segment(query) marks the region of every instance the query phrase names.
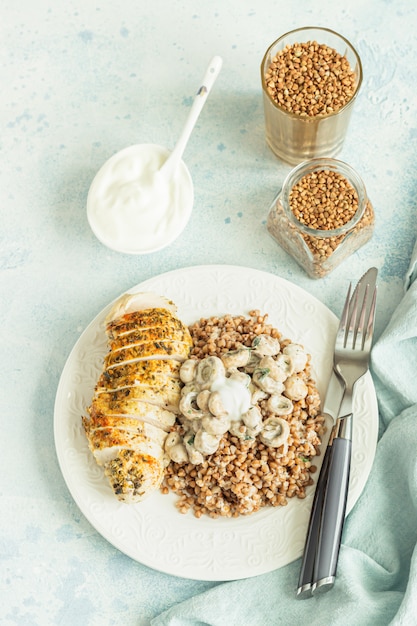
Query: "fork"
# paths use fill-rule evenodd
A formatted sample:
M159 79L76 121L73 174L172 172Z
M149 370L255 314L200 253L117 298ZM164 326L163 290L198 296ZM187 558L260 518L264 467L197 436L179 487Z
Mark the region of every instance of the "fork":
M352 408L354 388L357 381L368 371L375 317L377 268L371 268L360 280L352 297L350 285L346 298L335 342L333 369L345 388L342 407L331 433L316 489L302 563L297 595L302 598L331 589L335 580L348 493L352 440Z

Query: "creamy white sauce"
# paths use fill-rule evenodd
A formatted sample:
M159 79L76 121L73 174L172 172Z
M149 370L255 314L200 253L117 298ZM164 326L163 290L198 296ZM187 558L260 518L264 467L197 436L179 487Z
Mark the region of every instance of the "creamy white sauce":
M142 144L129 147L117 153L104 164L94 179L89 192L87 202L87 212L90 226L100 241L109 247L118 251L136 254L151 252L161 249L173 241L185 228L191 213L193 202L193 187L190 175L184 163L181 161L174 175L170 177L164 176L158 171L169 155L169 151L162 147L152 144Z
M222 402L227 412L227 417L232 421L240 420L242 415L248 411L251 405L251 394L248 388L243 384L240 381L225 377L219 377L211 386L211 391L216 391L220 394Z

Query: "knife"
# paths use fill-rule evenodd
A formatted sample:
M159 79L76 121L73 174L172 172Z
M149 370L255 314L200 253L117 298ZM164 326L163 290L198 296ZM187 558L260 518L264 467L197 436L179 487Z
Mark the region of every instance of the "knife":
M322 510L328 486L329 470L333 474L338 473L336 483L347 491L349 478L352 426L350 413L344 405L344 387L341 381L333 372L330 378L323 406L323 414L333 420L334 424L324 456L313 500L297 589L297 598L303 598L310 597L315 592L328 590L333 585L334 577L329 580L322 576L322 570L316 560L319 541L326 529L322 529ZM355 289L353 296L362 301L367 288L373 288L376 282L377 270L373 267L362 276ZM334 511L334 515L340 519L340 535L345 513L346 499L341 510ZM332 553L326 554L327 560L337 564L338 550L336 555ZM367 305L366 318L368 319L372 302ZM346 419L338 417L346 414ZM336 481L331 481L333 487Z
M308 527L297 591L297 597L301 599L311 596L313 583L316 552L319 534L321 513L327 481L328 473L328 468L332 443L330 436L326 449L315 491L313 501ZM323 414L327 422L330 418L334 424L341 407L344 394L344 388L336 375L332 372L327 389L323 406Z

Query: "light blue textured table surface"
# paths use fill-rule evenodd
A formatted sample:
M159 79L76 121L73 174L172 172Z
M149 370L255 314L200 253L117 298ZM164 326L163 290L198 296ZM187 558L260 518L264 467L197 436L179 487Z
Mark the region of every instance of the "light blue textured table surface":
M71 348L92 318L122 291L150 277L172 269L201 264L234 264L272 272L299 285L339 314L348 280L356 280L370 264L380 269L377 333L385 326L403 290L402 283L416 235L417 91L417 8L413 0L352 0L344 5L329 0L289 2L236 0L113 1L0 0L0 180L1 382L0 531L0 623L4 625L144 625L163 610L215 584L172 577L145 567L116 550L86 521L68 491L57 462L53 434L53 409L58 380ZM324 25L342 33L356 46L363 62L364 80L340 157L360 172L376 212L376 228L372 241L323 280L311 280L269 237L265 224L268 208L290 167L276 159L265 145L259 65L266 47L283 32L306 25ZM153 142L172 148L180 132L206 64L215 53L223 57L224 66L183 156L195 182L195 209L186 230L167 250L141 257L118 254L101 246L88 227L85 208L88 188L96 171L112 153L132 143Z

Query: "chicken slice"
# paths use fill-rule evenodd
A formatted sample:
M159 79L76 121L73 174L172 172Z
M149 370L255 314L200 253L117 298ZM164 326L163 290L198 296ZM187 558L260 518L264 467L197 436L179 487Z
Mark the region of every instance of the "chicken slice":
M157 358L169 358L183 361L187 359L190 351L190 346L187 342L171 341L148 342L131 347L127 347L122 349L109 352L105 358L105 365L106 369L117 364L124 364L136 359Z
M154 309L160 309L168 314L176 316L177 308L173 302L163 296L148 292L139 292L137 293L127 293L118 298L111 308L106 318L106 324L111 324L128 314L140 315L142 318Z
M96 389L97 394L108 391L114 391L139 386L151 386L158 390L166 388L180 390L182 385L179 376L175 378L162 372L155 373L152 368L144 368L142 372L138 375L135 366L132 366L129 371L125 376L111 377L113 376L101 376L97 384Z
M133 329L150 328L161 326L172 326L175 328L183 328L183 324L176 315L177 310L175 305L167 299L154 294L140 293L135 294L126 294L117 300L112 307L105 320L107 333L110 338L114 338Z
M187 332L187 327L176 317L171 312L158 309L152 309L145 312L140 312L127 314L107 324L106 331L110 339L115 339L120 338L133 332L150 330L163 327L172 332L183 331Z
M98 412L104 413L108 410L120 410L121 408L133 411L138 402L144 402L152 404L167 410L178 413L181 394L181 388L178 381L173 381L158 387L144 384L138 384L130 387L118 389L113 391L104 391L96 395L93 401L93 405Z
M143 433L134 433L117 428L96 428L89 432L88 440L90 449L97 463L104 468L105 474L109 479L115 493L121 501L136 502L144 498L151 491L158 488L163 479L164 469L167 463L167 459L163 447L166 436L165 432L158 429L158 436L153 431L152 436L148 436Z
M161 441L157 441L153 438L148 437L143 434L137 434L115 428L103 429L96 429L90 433L89 442L90 449L99 465L103 465L110 459L114 458L115 454L115 449L133 449L137 452L150 455L157 459L163 459L164 455L163 446L165 439Z
M134 359L123 364L117 364L103 371L98 383L100 386L106 381L111 384L119 378L130 377L134 376L138 379L145 375L150 375L171 377L177 379L181 376L179 374L182 363L174 359L163 359L152 358L148 359Z
M184 328L175 329L171 327L160 325L152 328L140 329L141 330L134 329L130 332L119 335L109 341L110 350L117 350L125 347L138 345L147 342L151 342L168 341L173 340L186 343L191 347L191 338Z
M108 406L104 413L94 401L89 409L90 419L96 419L104 417L116 417L132 419L150 424L168 432L175 422L176 418L175 413L148 402L138 402L132 407L128 407L121 405L112 407Z
M141 435L154 440L162 446L164 444L167 434L167 432L161 428L150 423L128 417L115 416L111 415L96 415L95 417L83 418L84 429L89 437L97 430L105 430L116 429L137 435Z
M162 459L157 459L149 455L130 449L122 449L118 450L114 449L115 456L107 461L104 466L104 471L116 496L119 500L129 504L133 504L142 500L152 492L158 489L163 479L165 466Z

